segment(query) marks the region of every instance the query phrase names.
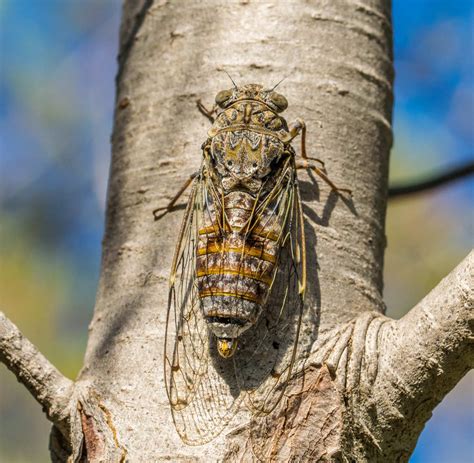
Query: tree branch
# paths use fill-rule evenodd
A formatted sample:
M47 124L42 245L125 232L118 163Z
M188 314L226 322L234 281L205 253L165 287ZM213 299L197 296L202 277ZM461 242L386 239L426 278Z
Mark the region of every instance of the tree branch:
M470 162L464 165L455 167L442 173L426 179L426 180L416 182L404 185L396 185L389 187L389 198L391 199L432 189L437 187L446 185L450 183L464 178L474 174L474 162Z
M8 369L14 373L19 382L23 384L40 404L50 420L58 425L66 416L66 412L73 387L73 382L62 375L37 349L1 311L0 313L0 361L6 365Z
M403 442L405 451L410 440L414 449L417 438L425 423L430 417L434 408L468 371L474 366L473 333L474 322L473 315L473 282L474 252L471 252L466 258L402 319L385 324L381 332L380 343L379 372L376 384L371 392L378 398L378 416L384 416L384 431L379 424L379 431L392 433L396 428L397 432L388 440Z
M446 369L445 376L450 373L452 363L456 361L463 372L474 366L472 337L474 325L473 310L473 286L474 252L473 250L457 267L434 288L424 299L399 321L394 322L391 333L387 333L387 337L384 344L388 343L393 346L393 355L387 355L389 362L395 362L399 365L402 364L400 357L404 358L404 377L412 383L414 375L423 378L435 373L439 374L439 368ZM414 359L412 364L407 363L406 358ZM430 385L434 385L430 379Z

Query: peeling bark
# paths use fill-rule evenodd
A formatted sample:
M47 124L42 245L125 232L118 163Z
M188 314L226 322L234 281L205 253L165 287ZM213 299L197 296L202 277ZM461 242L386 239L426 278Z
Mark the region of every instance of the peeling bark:
M422 428L434 407L472 365L472 254L400 322L383 316L382 279L388 158L391 143L392 61L390 2L382 0L264 1L124 1L114 130L101 275L83 368L74 384L62 376L18 331L6 318L0 315L0 358L41 403L53 425L50 444L52 461L228 461L241 462L264 461L407 461ZM309 257L308 306L313 316L305 319L302 331L315 337L309 357L299 358L296 372L276 409L270 415L254 415L239 409L223 434L204 446L185 446L174 431L163 383L163 340L167 301L168 270L183 209L168 214L156 224L151 211L167 203L181 183L197 169L208 123L194 108L197 98L209 103L217 91L230 86L220 69L224 68L240 83L258 82L268 86L287 76L280 89L289 99L288 120L303 117L308 125L308 154L324 159L332 180L353 190L352 202L343 201L309 175L301 175Z
M326 365L321 368L308 367L300 377L296 378L286 392L277 409L270 415L254 417L246 427L228 436L230 450L225 454L223 462L273 461L283 462L294 461L339 461L342 455L343 413L344 407L342 395Z

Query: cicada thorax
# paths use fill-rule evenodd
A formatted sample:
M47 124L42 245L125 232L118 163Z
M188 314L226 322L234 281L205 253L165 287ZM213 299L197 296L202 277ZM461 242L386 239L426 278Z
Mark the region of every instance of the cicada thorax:
M289 132L286 120L264 104L260 102L252 100L239 101L223 111L217 116L216 120L211 128L208 132L210 139L223 131L228 131L235 132L241 130L248 130L258 133L267 134L280 140L285 143L289 142L291 138Z

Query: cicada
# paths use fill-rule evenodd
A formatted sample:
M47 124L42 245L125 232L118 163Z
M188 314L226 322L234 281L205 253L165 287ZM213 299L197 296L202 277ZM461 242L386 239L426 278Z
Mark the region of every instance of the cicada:
M304 306L306 279L306 257L303 214L297 177L297 168L311 169L327 182L332 188L339 191L324 173L324 166L314 165L318 160L307 157L305 146L305 123L300 119L289 126L281 114L288 106L286 98L274 90L255 84L239 86L219 92L216 97L216 105L211 112L198 103L200 109L213 123L202 146L202 163L198 172L194 174L167 206L154 211L155 218L169 211L186 188L192 186L179 235L171 271L164 360L165 383L176 429L187 444L201 444L214 438L226 426L243 401L253 413L269 413L277 404L294 369L295 359L312 344L311 333L301 337L300 330L302 319L310 313ZM301 161L297 161L291 141L301 133Z

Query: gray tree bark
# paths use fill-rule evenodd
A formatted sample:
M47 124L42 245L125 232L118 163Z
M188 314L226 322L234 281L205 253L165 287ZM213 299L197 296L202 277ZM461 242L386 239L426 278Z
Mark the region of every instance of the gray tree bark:
M407 461L433 408L472 366L472 254L405 317L397 322L383 316L382 279L388 160L391 141L392 82L393 78L390 2L386 0L255 1L125 0L121 30L116 106L101 275L84 364L75 383L63 378L5 317L0 318L0 358L35 395L52 422L51 453L54 461L302 461ZM211 106L215 93L230 86L221 68L226 69L238 83L260 83L270 87L286 76L278 90L289 99L288 121L302 116L308 126L308 153L324 160L331 177L339 185L353 189L352 201L343 200L304 172L301 179L309 254L307 304L318 315L302 328L316 334L309 359L295 375L277 409L268 416L252 416L241 410L218 437L204 446L184 446L174 430L163 382L163 351L169 269L182 214L182 208L154 223L152 210L167 203L177 189L200 164L200 145L205 139L209 122L195 110L198 97Z

